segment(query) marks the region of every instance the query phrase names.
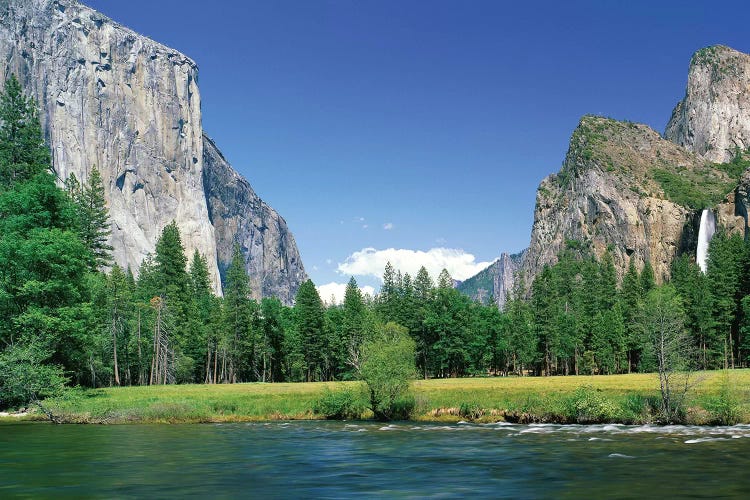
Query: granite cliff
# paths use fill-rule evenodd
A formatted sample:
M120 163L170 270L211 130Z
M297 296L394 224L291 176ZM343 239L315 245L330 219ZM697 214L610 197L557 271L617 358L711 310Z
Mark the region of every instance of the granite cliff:
M233 170L203 133L197 64L188 57L116 23L105 16L73 0L0 0L0 80L14 73L40 105L42 125L51 148L55 173L64 180L71 172L84 181L94 165L102 172L111 218L115 261L136 270L147 254L153 252L162 228L174 219L178 224L188 256L196 249L208 259L215 290L221 290L219 269L226 266L226 250L238 241L244 253L256 296L275 294L288 303L306 276L294 242L283 219L257 197L247 183ZM231 193L245 198L232 206L231 223L226 222L225 213L210 200L221 200L226 206ZM244 226L258 221L260 230L254 231Z
M695 254L701 209L714 210L719 227L727 231L747 234L750 203L750 161L750 56L724 46L713 46L698 51L691 59L685 97L676 105L663 136L645 125L594 116L584 116L571 137L569 149L560 172L544 179L538 188L530 243L519 269L493 264L493 282L501 282L504 290L511 288L519 272L523 274L527 288L544 266L554 264L560 251L568 244L579 246L600 257L609 249L620 277L632 259L640 270L646 260L651 261L658 282L668 278L672 259L683 253ZM490 291L497 297L499 288Z
M500 309L504 307L508 293L512 291L515 274L521 270L526 251L515 254L502 253L500 257L488 267L476 275L462 282L457 286L458 290L474 299L486 304L492 299Z
M219 269L222 277L231 262L235 243L239 245L244 256L250 279L251 290L255 298L274 296L288 304L292 302L297 289L301 283L307 279L295 241L284 220L277 212L258 197L247 180L235 172L211 139L203 135L203 182L210 220L214 228Z
M744 150L750 148L750 56L725 46L718 45L701 49L693 55L690 64L686 93L682 101L678 103L666 128L665 137L708 160L715 162L727 162L732 159L737 149Z

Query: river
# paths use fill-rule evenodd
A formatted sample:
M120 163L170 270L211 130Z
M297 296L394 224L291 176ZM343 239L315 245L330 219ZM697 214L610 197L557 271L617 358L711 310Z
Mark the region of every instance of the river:
M0 425L0 499L19 496L67 498L136 496L154 498L194 496L215 498L258 497L426 497L449 498L468 496L501 498L588 497L626 498L645 497L750 497L750 426L716 427L598 425L594 426L558 425L459 424L451 425L405 423L383 424L364 422L277 422L240 424L76 426L22 423Z

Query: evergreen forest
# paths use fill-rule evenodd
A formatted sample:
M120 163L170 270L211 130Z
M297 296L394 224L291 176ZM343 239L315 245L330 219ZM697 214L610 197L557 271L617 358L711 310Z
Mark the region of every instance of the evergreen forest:
M102 178L93 164L86 179L56 177L33 99L26 97L16 78L10 77L0 98L0 319L0 408L24 404L59 392L65 386L95 387L125 385L351 380L357 378L362 345L380 332L399 326L414 340L416 368L422 378L466 376L608 374L657 370L658 358L650 347L654 317L667 317L687 340L685 347L696 369L747 367L750 354L750 248L742 236L719 233L711 240L707 272L703 274L688 254L675 259L669 282L658 286L649 263L639 270L632 264L620 278L608 252L598 260L574 241L530 285L519 279L503 310L475 301L455 290L453 278L444 270L434 279L423 267L414 277L386 265L380 293L375 297L364 296L352 277L342 304L326 304L311 280L299 287L294 306L286 306L275 298L252 299L244 258L238 245L224 277L223 297L213 294L206 258L198 253L186 255L176 223L164 227L154 253L137 269L123 269L114 263L108 240L110 232Z

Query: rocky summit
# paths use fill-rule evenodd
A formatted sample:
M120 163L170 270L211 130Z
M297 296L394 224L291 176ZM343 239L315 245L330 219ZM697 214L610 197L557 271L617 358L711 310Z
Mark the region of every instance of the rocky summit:
M220 271L227 267L235 242L242 248L255 297L275 295L288 304L306 275L294 240L283 219L256 195L245 180L234 171L202 129L197 64L188 57L116 23L105 16L73 0L0 0L0 78L3 82L12 72L39 103L44 131L51 148L54 169L61 181L72 173L85 182L93 166L99 169L105 182L105 194L110 210L114 256L118 264L135 270L153 249L162 229L174 219L178 225L188 256L196 249L207 258L216 292L221 292Z
M488 267L476 275L460 283L456 288L476 300L486 304L493 300L501 310L504 307L508 294L512 292L514 281L514 277L521 269L526 251L515 254L502 253L500 257Z
M731 161L737 149L744 150L750 148L750 56L725 46L718 45L702 49L695 53L691 60L685 97L678 103L666 128L665 137L708 160L721 163Z
M620 278L632 259L639 270L649 260L659 283L668 277L673 259L683 253L695 253L702 208L713 210L720 228L747 234L750 203L750 154L750 56L724 46L713 46L698 51L691 59L685 97L676 105L663 136L645 125L597 116L584 116L573 133L562 169L544 179L538 188L530 244L517 266L493 264L491 270L494 286L484 293L496 296L513 288L513 284L522 274L527 289L544 266L554 264L560 251L571 245L601 257L607 250L611 253ZM488 268L475 278L483 278Z

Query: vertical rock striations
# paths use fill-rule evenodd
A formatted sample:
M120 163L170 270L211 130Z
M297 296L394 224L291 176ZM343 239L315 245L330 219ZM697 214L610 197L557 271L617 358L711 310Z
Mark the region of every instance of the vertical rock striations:
M538 191L531 241L523 267L529 284L545 265L556 263L558 253L568 245L581 246L600 258L608 249L621 276L633 258L639 268L649 259L659 282L668 276L672 260L680 252L685 226L692 226L695 209L685 206L665 193L662 183L657 180L677 176L688 179L702 179L720 186L729 179L719 170L704 171L705 161L663 138L656 132L644 125L591 116L585 116L575 131L561 172L543 179Z
M234 171L210 138L204 135L204 161L203 180L210 218L215 230L219 270L223 276L232 259L234 244L239 244L244 255L253 294L256 298L267 296L275 296L288 304L292 303L297 287L307 279L294 239L282 217L257 196L248 182Z
M750 147L750 56L725 46L717 45L702 49L695 53L691 60L685 97L677 105L666 128L665 137L693 152L700 154L708 160L721 163L731 160L737 148L744 150Z
M499 308L503 309L508 295L512 290L516 275L521 269L527 250L514 254L502 253L500 258L478 274L464 281L457 287L459 291L483 303L489 303L491 297Z
M42 124L51 147L54 167L61 180L71 173L84 180L95 165L102 173L112 221L112 242L116 262L136 270L146 255L154 251L156 241L163 227L175 219L188 253L196 249L207 258L216 290L220 292L217 245L222 249L236 235L244 241L246 229L240 224L265 217L254 213L238 214L233 235L223 225L221 236L216 235L209 216L208 193L204 192L204 144L196 64L184 55L134 32L74 0L0 0L0 77L2 81L13 72L40 104ZM252 242L265 248L262 262L255 262L256 253L248 246L249 269L256 283L274 282L273 273L279 270L294 291L300 274L304 275L293 240L283 224L284 237L277 236L272 228L253 237ZM284 268L286 261L270 259L272 240L283 246L276 253L294 255L295 269ZM273 292L279 288L288 302L288 291L265 283L258 290ZM275 212L263 204L248 204L247 209ZM239 178L227 165L224 173L228 182ZM209 175L213 182L213 192L219 192L220 175Z
M652 263L658 282L668 278L672 260L681 253L695 255L702 209L714 209L718 226L725 230L748 233L748 212L750 208L750 170L742 171L748 163L736 153L750 149L750 56L723 46L714 46L698 51L692 58L685 97L675 108L663 138L648 126L585 115L571 137L570 146L561 171L544 179L538 189L531 239L522 267L527 287L544 266L554 264L560 251L569 245L600 257L609 250L621 277L632 259L640 269L647 259Z

